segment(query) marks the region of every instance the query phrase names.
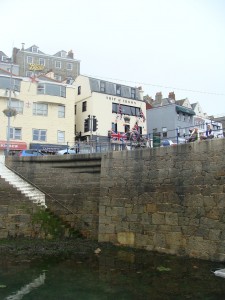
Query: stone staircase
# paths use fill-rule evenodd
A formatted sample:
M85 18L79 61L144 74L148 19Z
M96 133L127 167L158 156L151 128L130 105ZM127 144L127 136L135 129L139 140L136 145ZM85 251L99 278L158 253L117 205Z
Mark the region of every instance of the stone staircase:
M11 184L12 186L18 190L28 198L34 203L45 208L47 208L46 204L45 203L45 194L43 193L32 185L27 182L10 170L5 166L5 157L4 155L0 155L0 177Z

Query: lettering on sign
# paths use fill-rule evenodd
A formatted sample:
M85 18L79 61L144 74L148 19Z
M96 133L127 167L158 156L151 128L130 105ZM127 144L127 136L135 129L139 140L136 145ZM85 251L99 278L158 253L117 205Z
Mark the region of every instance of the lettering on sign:
M44 66L43 65L35 64L29 64L29 70L37 71L38 70L43 70L44 68Z
M108 100L111 100L118 103L124 103L129 104L136 105L136 101L123 99L114 97L106 96L107 101Z

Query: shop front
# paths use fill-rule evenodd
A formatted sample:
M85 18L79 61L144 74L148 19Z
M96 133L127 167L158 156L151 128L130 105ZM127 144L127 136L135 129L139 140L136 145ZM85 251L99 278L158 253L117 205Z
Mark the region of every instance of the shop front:
M43 153L50 154L54 155L57 151L64 149L67 147L66 145L52 144L33 143L30 143L30 149L34 149L42 152Z
M13 141L9 141L9 155L14 155L18 152L22 150L26 150L27 148L27 144L25 142ZM0 140L0 153L1 155L5 154L7 150L8 142L3 140Z

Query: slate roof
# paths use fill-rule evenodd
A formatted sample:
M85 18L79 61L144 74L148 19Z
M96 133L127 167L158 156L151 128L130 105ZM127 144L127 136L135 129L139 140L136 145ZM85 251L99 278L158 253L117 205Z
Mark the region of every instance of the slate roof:
M142 100L140 95L140 91L137 87L133 87L127 86L121 84L110 82L107 81L89 77L90 87L92 92L97 92L112 95L114 96L128 98L132 100ZM101 81L105 86L105 92L101 91L100 86ZM121 92L119 96L116 92L116 90L119 85L120 87ZM131 95L131 90L134 89L135 91L135 95L133 99Z
M44 52L40 51L38 46L34 45L30 46L29 48L25 49L25 51L34 53L36 53L32 51L33 46L34 47L39 49L38 50L37 53L40 54L46 54Z
M0 62L5 62L3 61L2 61L2 57L10 58L2 51L0 51Z

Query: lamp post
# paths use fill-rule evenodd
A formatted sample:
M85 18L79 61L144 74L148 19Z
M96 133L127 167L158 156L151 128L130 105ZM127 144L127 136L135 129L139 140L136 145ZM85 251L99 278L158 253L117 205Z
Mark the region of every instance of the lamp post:
M7 141L6 156L10 155L9 154L10 144L10 119L12 115L15 115L15 111L11 109L11 102L12 86L12 76L13 64L11 59L10 75L9 92L9 98L7 107L8 108L3 111L6 116L7 116L8 120L7 137Z

